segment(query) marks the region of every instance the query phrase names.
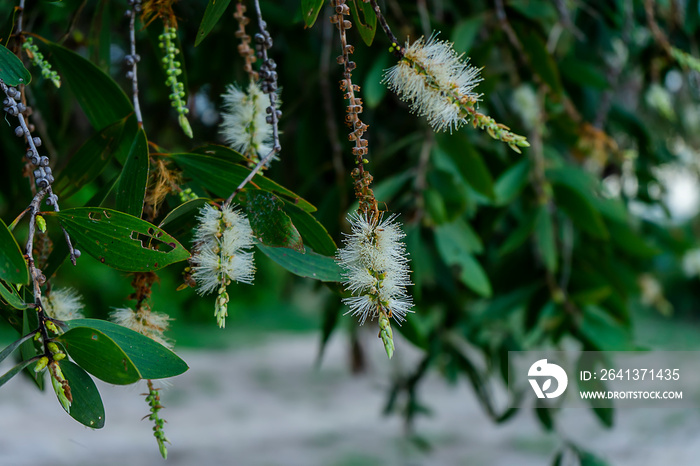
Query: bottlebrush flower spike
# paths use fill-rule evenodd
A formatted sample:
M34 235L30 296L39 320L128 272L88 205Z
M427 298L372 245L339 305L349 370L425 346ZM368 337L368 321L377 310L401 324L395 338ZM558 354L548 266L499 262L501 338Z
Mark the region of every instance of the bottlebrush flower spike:
M199 223L194 236L195 245L193 249L194 253L190 260L193 271L193 278L198 286L198 292L202 295L211 293L218 289L218 296L216 301L215 314L219 326L223 328L227 314L227 305L229 298L226 288L232 281L252 284L255 270L253 253L249 251L253 244L253 233L247 218L233 207L225 205L220 209L207 204L200 211L198 219Z
M435 131L455 130L467 123L468 114L463 111L462 106L475 104L481 96L473 91L481 80L480 69L468 64L469 59L463 59L464 54L458 54L453 48L453 43L438 40L434 34L426 41L422 37L410 45L407 41L403 57L399 63L385 72L384 81L391 90L397 93L400 98L408 103L413 112L426 118Z
M222 95L224 102L223 120L220 126L220 132L229 146L252 159L256 163L273 149L273 126L267 123L267 109L270 100L257 83L251 81L246 92L235 85L229 85L225 94ZM281 103L278 98L275 103L278 110Z
M361 325L369 318L371 320L384 314L399 323L404 321L407 313L412 312L413 303L405 288L411 285L407 254L402 239L405 235L396 219L396 214L385 218L371 218L364 214L357 213L349 216L352 229L344 241L344 247L338 250L337 259L343 271L344 285L353 295L342 300L350 307L349 313L359 317Z

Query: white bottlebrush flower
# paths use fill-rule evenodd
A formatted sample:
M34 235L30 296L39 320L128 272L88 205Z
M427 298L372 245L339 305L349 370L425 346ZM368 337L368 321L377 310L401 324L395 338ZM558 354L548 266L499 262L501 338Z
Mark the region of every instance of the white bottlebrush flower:
M116 308L110 315L111 320L115 323L144 335L167 347L172 347L172 343L165 338L164 333L168 328L171 317L162 313L156 313L147 308L141 308L136 311L130 308Z
M359 317L361 323L379 316L381 311L399 322L404 320L407 313L412 312L413 303L405 288L411 285L407 254L402 240L405 236L394 214L386 218L373 219L359 213L348 216L352 229L344 240L344 247L338 250L337 259L343 271L344 286L354 295L343 300L350 308L349 313Z
M53 289L49 295L42 297L42 302L45 312L52 318L63 321L67 320L83 318L82 311L84 307L81 296L73 288L65 288L61 289Z
M253 232L245 215L231 206L226 205L219 209L207 204L200 211L198 218L198 225L195 231L194 240L193 256L190 260L193 272L192 276L197 284L199 294L203 295L218 290L215 312L220 328L224 326L227 313L228 294L225 290L231 281L252 284L255 270L253 253L251 249L254 243Z
M469 59L453 50L453 43L439 40L433 35L427 41L422 37L410 44L407 41L403 57L397 65L385 71L383 82L403 100L409 103L411 110L418 115L425 116L435 131L455 130L467 123L467 114L462 107L466 105L473 105L481 96L473 91L480 81L480 69L468 64Z
M270 105L270 99L268 95L264 94L257 83L251 82L245 91L234 84L227 86L226 93L222 95L224 102L223 120L220 126L220 132L223 136L226 143L234 149L256 161L266 156L272 150L273 142L273 130L271 125L266 122L268 114L266 110ZM279 97L276 101L276 110L280 107Z

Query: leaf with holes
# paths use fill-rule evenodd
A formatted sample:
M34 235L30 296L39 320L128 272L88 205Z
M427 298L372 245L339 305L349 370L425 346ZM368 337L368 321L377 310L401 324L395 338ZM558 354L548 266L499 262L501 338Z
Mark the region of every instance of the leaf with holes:
M190 256L189 252L175 239L163 230L150 223L130 215L115 210L85 207L68 209L57 212L45 212L44 216L55 216L72 237L76 246L110 267L127 272L141 272L158 270L173 263L185 260Z
M351 0L348 4L354 20L353 22L357 27L361 37L367 46L371 46L376 32L377 21L377 17L370 3L362 0Z
M300 235L290 218L283 210L284 202L272 193L258 190L246 190L243 194L245 198L245 205L247 216L254 234L262 243L268 246L290 248L300 252L304 252L304 246Z

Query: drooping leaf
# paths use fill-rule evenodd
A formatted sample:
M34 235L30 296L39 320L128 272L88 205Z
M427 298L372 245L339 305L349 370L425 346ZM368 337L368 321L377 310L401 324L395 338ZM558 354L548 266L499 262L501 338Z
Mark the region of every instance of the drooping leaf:
M327 256L333 256L337 250L337 246L324 226L309 212L289 202L285 201L284 210L291 219L294 225L301 235L305 244L318 253Z
M59 340L65 345L66 350L72 359L82 368L96 377L106 382L118 385L126 385L138 381L141 377L137 368L120 346L105 334L97 329L86 327L78 327L69 330L60 336Z
M18 57L4 46L0 43L0 78L6 85L14 87L18 86L20 84L29 84L31 81L31 75Z
M0 354L0 363L3 361L22 344L30 339L34 337L35 333L31 331L30 333L22 337L6 347Z
M216 157L233 163L240 163L247 164L253 162L243 155L229 147L215 144L206 144L192 150L192 153Z
M314 279L325 282L338 282L342 281L341 270L334 257L324 256L311 251L310 248L306 248L306 253L301 253L291 249L285 248L274 248L266 246L262 244L256 244L258 249L275 262L287 270L299 276Z
M589 304L583 307L583 319L580 326L581 333L598 351L623 351L633 349L629 331L618 321L603 309L597 306Z
M460 53L464 53L468 54L484 22L484 16L476 16L464 19L463 19L457 23L452 31L451 39L454 44L454 49Z
M78 192L81 188L95 179L104 169L115 156L119 159L122 153L128 154L137 130L136 119L132 116L118 121L97 132L85 142L71 158L66 166L61 170L53 186L54 191L63 199L67 198Z
M350 0L348 3L353 19L353 24L357 29L362 39L367 46L371 46L377 29L377 17L370 3L362 0Z
M478 294L485 297L490 297L492 293L491 285L489 280L481 265L472 255L471 250L475 246L467 242L461 241L457 243L453 242L454 236L453 232L459 230L437 229L435 235L436 246L441 257L448 265L459 266L460 270L459 278L466 286Z
M441 243L441 247L445 248L447 251L452 250L454 254L458 254L463 251L469 253L480 254L483 250L483 245L479 237L468 223L462 219L458 219L452 222L440 225L435 228L436 241Z
M134 272L154 271L176 262L187 259L191 254L176 240L163 230L143 220L115 210L85 207L81 208L66 209L59 212L46 212L45 216L56 216L62 225L70 234L78 248L88 253L103 263L118 270Z
M436 138L438 142L438 149L444 152L454 163L465 182L471 186L476 191L492 199L494 198L494 188L493 179L480 154L463 134L439 134Z
M139 128L131 142L131 146L123 168L116 184L116 209L137 217L141 217L147 185L149 170L149 156L146 135L143 129Z
M67 83L93 127L99 131L119 120L123 119L134 111L129 99L119 85L109 76L88 60L73 52L57 44L46 41L52 52L53 61L60 72L63 80Z
M193 178L200 185L210 191L215 195L226 199L251 172L249 168L215 157L192 153L174 153L169 155L184 171L186 176ZM258 174L251 181L251 186L275 193L287 198L297 206L309 212L316 211L315 207L294 193L262 175Z
M88 427L98 429L103 427L105 422L105 413L100 394L92 379L84 370L74 363L65 359L59 362L59 367L69 385L73 400L68 414L75 420Z
M159 343L139 333L111 322L97 319L72 319L62 324L71 331L81 329L96 330L107 336L119 346L136 368L141 378L146 379L156 379L172 377L184 373L188 368L187 364L173 352Z
M390 54L380 54L369 69L366 76L364 85L362 89L364 93L364 100L368 108L376 108L382 100L387 91L386 86L382 84L384 70L390 66Z
M9 230L5 223L0 218L0 278L10 283L25 284L29 284L29 274L26 261L13 235ZM5 295L0 289L0 294Z
M592 236L599 239L607 239L609 234L599 212L595 210L585 197L575 190L563 184L552 184L556 204L565 211L578 227Z
M530 236L532 234L536 219L538 218L538 211L528 213L525 218L521 219L515 229L501 246L498 253L502 256L514 251L522 245Z
M0 377L0 387L10 380L24 369L28 367L39 359L39 356L31 359L23 361L19 363Z
M166 231L176 238L182 244L191 244L197 222L196 219L200 209L210 201L205 198L197 198L188 201L180 205L168 213L158 226Z
M552 90L555 93L561 93L561 82L558 69L555 61L553 57L548 51L544 39L532 28L528 28L519 34L525 52L533 69Z
M524 158L504 172L495 183L494 187L494 191L497 205L501 206L506 205L513 201L520 193L529 181L530 162L528 158Z
M311 28L314 24L317 18L320 11L324 4L324 0L301 0L301 4L302 16L304 20L305 24L307 28Z
M301 236L287 214L283 210L284 202L272 193L253 189L247 189L244 194L246 199L245 206L249 222L255 236L266 246L290 248L300 252L305 251Z
M195 47L199 45L202 41L211 31L217 23L227 8L231 0L209 0L197 33L195 43Z

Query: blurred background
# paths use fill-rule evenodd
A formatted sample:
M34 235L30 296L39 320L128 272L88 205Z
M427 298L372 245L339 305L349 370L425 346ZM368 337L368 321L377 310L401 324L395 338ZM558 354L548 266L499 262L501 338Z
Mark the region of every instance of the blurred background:
M388 362L373 324L358 327L332 287L292 275L258 252L255 286L232 285L226 330L215 328L212 297L203 299L190 288L179 291L184 263L159 271L151 307L174 318L167 334L191 370L163 384L165 432L172 442L168 462L185 465L195 463L366 465L378 464L561 465L695 465L700 452L693 436L700 424L698 410L542 410L507 398L507 351L549 349L698 351L700 344L699 293L700 129L700 9L697 0L641 1L498 0L465 2L388 0L378 3L400 41L438 34L482 70L479 110L527 137L532 146L519 154L470 125L452 134L436 134L381 84L383 71L396 62L380 29L370 47L363 43L357 21L347 37L355 47L353 80L361 87L376 197L403 221L413 272L415 312L402 327L395 326L396 355ZM302 12L316 1L260 2L273 39L282 93L282 155L266 175L319 207L315 215L339 245L354 201L349 173L353 165L340 89L339 40L324 5L313 27L305 27ZM107 413L106 428L94 432L67 418L49 390L41 394L28 379L17 377L0 389L0 464L152 464L161 461L150 431L142 386L116 387L98 382ZM170 107L157 45L162 21L136 29L142 109L148 140L166 152L183 152L206 143L219 143L220 96L230 82L246 83L231 6L197 48L193 44L208 1L174 2L194 141L185 138ZM129 41L125 1L26 0L25 30L79 52L129 90L124 60ZM27 94L57 174L93 133L68 84L57 89L30 66L34 79ZM85 254L76 268L64 263L50 280L54 287L74 287L83 297L87 317L107 318L112 309L129 305L131 276L104 266ZM32 199L28 180L22 176L24 148L9 126L0 132L0 214L8 225ZM61 203L62 208L87 205L122 169L115 160L95 178ZM0 4L2 43L10 47L15 1ZM184 172L182 186L203 197L214 197ZM155 223L182 202L176 194L169 195ZM0 325L0 341L9 344L18 334L8 325ZM21 223L15 232L21 245L25 234Z

